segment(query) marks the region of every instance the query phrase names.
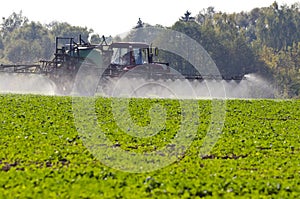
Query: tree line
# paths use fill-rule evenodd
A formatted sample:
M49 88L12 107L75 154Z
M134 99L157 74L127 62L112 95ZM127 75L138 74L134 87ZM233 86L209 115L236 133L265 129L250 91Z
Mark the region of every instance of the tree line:
M170 27L162 27L178 31L183 33L200 43L213 59L222 74L234 76L236 74L257 73L269 79L279 90L278 95L281 97L298 97L300 94L300 29L300 4L296 3L291 5L279 5L276 1L267 7L253 9L249 12L229 13L215 11L214 7L209 7L200 11L199 13L192 17L190 12L185 13L181 18ZM53 55L55 44L55 37L72 37L76 39L80 33L84 40L88 40L92 43L100 43L101 37L92 30L85 27L73 26L65 22L53 22L49 24L42 24L38 22L29 21L21 12L15 13L6 18L2 18L0 33L0 63L31 63L43 59L51 59ZM172 57L173 65L179 69L185 65L180 58ZM162 57L165 61L169 61L167 57ZM139 23L143 25L148 24Z
M184 33L201 44L215 62L221 74L226 77L235 77L244 74L256 73L267 79L278 91L277 96L287 98L300 96L300 7L300 3L296 3L291 5L279 5L276 1L267 7L255 8L248 12L230 13L216 12L214 7L209 7L200 11L196 16L192 16L188 10L174 25L168 28ZM179 57L167 55L169 56L162 57L163 61L172 62L177 70L180 71L189 65Z
M248 12L234 13L230 14L219 12L215 12L214 8L210 7L200 12L195 19L197 23L192 22L188 23L177 22L172 28L183 31L182 30L198 41L208 50L218 66L222 69L228 69L227 72L242 71L249 73L258 73L270 79L280 92L277 94L283 97L292 97L299 96L300 88L300 78L299 74L300 70L300 4L296 3L292 5L281 5L280 7L276 1L268 7L256 8ZM184 30L194 30L192 33Z
M54 21L48 24L42 24L38 22L30 21L27 17L23 16L22 11L18 13L13 13L7 18L3 17L0 27L0 63L30 63L38 61L42 59L48 60L52 58L54 53L55 47L55 37L73 37L78 42L78 36L81 35L82 39L86 41L91 38L93 42L97 42L101 40L101 37L97 34L95 34L93 30L86 27L73 26L66 22L60 22Z

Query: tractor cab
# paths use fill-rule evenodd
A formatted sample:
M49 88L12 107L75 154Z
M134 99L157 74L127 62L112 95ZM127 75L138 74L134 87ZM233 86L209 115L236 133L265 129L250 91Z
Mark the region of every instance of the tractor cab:
M153 61L153 57L158 55L158 48L153 48L148 44L140 42L117 42L110 45L110 50L112 53L111 61L108 68L111 76L119 76L129 71L132 73L144 74L148 74L155 71L161 73L170 71L167 63L159 63Z
M110 47L113 53L111 61L111 65L112 64L123 66L132 66L146 64L150 62L151 60L150 56L152 56L149 51L149 45L144 43L128 42L120 42L116 43L112 43Z

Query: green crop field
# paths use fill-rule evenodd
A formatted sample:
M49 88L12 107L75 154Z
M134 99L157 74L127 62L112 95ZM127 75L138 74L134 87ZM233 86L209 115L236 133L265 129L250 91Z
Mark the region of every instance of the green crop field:
M106 166L92 150L84 144L85 136L79 133L78 128L84 128L84 120L83 116L74 119L74 105L71 97L62 97L30 95L0 95L1 110L0 133L0 198L199 198L203 197L210 198L300 198L300 100L277 101L273 100L226 100L226 116L221 136L209 153L201 156L199 152L211 121L211 100L200 100L196 102L199 106L199 118L197 118L197 134L190 146L184 153L169 153L178 158L174 163L157 170L137 173L127 172ZM97 98L94 108L97 122L113 145L105 147L117 148L138 153L149 153L168 145L180 128L182 111L179 102L175 100L131 99L129 103L130 120L134 121L137 126L144 127L151 124L151 113L150 109L155 103L165 108L164 115L166 119L161 131L155 135L143 138L131 136L118 127L115 117L122 117L114 114L111 104L117 100L107 98ZM82 118L82 125L75 125ZM91 99L82 99L88 104ZM188 136L190 129L184 129ZM97 138L93 137L95 144L97 144ZM190 109L196 108L190 105ZM163 157L167 154L159 154Z

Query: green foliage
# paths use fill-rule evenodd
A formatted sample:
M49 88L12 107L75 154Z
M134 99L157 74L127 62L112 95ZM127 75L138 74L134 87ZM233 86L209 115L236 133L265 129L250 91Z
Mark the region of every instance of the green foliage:
M233 100L227 101L226 119L221 137L209 154L199 157L200 148L208 126L210 122L211 101L199 101L200 113L197 137L181 159L169 166L157 171L137 174L127 173L109 168L97 160L83 144L82 140L75 128L72 107L72 99L68 97L57 97L26 95L0 95L1 108L0 137L0 198L202 198L299 198L300 193L299 184L300 180L299 171L300 136L299 132L300 118L300 101L296 100L283 101L263 100ZM111 102L115 99L105 98L97 98L95 108L98 118L98 124L102 124L111 140L117 143L123 149L138 152L155 150L154 145L158 148L167 145L180 124L180 103L174 100L130 99L130 113L133 121L142 126L149 124L149 108L154 102L167 107L167 113L166 128L151 139L136 139L121 131L116 124L111 113Z
M102 40L102 39L99 34L93 34L91 37L90 42L93 44L100 44Z
M194 31L192 34L184 29L180 29L191 37L196 38L193 34L198 34L201 39L197 41L204 46L216 63L222 74L232 76L236 74L257 72L266 77L272 80L275 85L277 85L281 97L293 97L298 96L299 86L299 68L300 64L299 55L300 50L299 46L300 38L300 25L299 2L289 6L286 5L280 6L275 2L268 7L262 8L256 8L249 12L245 12L229 14L220 12L215 12L213 8L208 8L202 11L196 16L196 20L200 25L200 34ZM189 24L184 25L189 27Z
M2 19L1 30L1 37L5 37L9 35L10 33L28 23L28 19L22 15L22 11L21 11L18 13L13 12L8 18L3 17Z
M0 55L4 63L32 63L38 61L42 59L46 60L50 60L53 56L55 48L55 37L72 37L76 40L79 40L78 36L81 34L83 40L88 41L89 36L93 31L93 30L81 27L73 26L67 23L53 22L49 24L43 25L38 22L30 22L27 18L22 16L21 10L19 14L14 13L6 19L7 18L3 18L2 27L0 34Z
M296 4L290 7L282 6L279 10L278 6L271 6L267 8L261 9L261 13L259 18L257 19L256 30L258 38L261 40L262 44L272 48L276 50L280 50L282 49L287 50L288 46L292 46L293 42L298 42L300 37L299 32L300 27L299 20L300 16L298 10L299 6Z
M18 40L6 47L6 51L5 53L7 57L8 60L14 63L29 63L35 61L36 61L37 58L41 57L40 53L41 51L41 47L36 41L32 42L29 42L25 40ZM38 57L36 56L37 54L38 56Z
M226 77L230 78L239 75L247 73L251 73L255 72L255 58L254 53L251 47L246 43L246 39L243 34L239 34L235 27L232 24L234 23L228 23L228 20L232 20L232 15L212 13L214 12L212 10L205 14L210 16L201 15L202 19L198 18L202 23L200 26L198 23L192 22L184 22L180 21L175 23L172 27L172 29L183 33L200 43L203 47L209 54L215 62L221 74ZM179 68L185 66L177 58L175 62L179 62ZM175 61L170 60L170 64ZM168 58L164 59L168 61ZM168 57L168 55L164 56Z
M66 22L61 23L59 22L55 22L55 21L47 25L51 32L51 33L57 37L71 37L77 40L79 39L78 36L81 35L83 40L88 41L89 35L94 31L90 29L89 30L85 27L73 26L70 24Z

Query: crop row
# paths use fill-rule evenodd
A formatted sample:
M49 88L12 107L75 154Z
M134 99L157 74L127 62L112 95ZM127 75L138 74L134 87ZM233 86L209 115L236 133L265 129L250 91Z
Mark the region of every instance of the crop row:
M79 98L75 100L70 97L56 97L32 95L0 95L1 110L0 133L0 198L51 198L55 197L68 198L145 198L149 197L160 198L222 197L227 198L239 197L252 198L300 198L300 101L296 100L279 101L269 100L226 100L226 113L220 135L213 148L208 153L199 155L209 128L212 124L212 102L208 100L189 101L142 99L132 99L124 103L123 99L100 98ZM125 159L119 162L113 159L113 151L123 151L133 154L156 154L158 158L139 163L141 167L154 166L160 163L163 167L145 172L134 173L122 171L125 162L128 166L127 171L133 163ZM196 124L183 129L185 137L193 136L193 126L197 125L196 134L189 146L183 149L178 143L171 144L184 123L185 116ZM110 142L104 144L97 139L90 125L96 124ZM188 118L182 108L182 103L190 104L190 113L199 108L195 118ZM146 136L136 136L129 134L134 128L145 130ZM98 144L107 149L107 153L94 153ZM95 121L91 120L88 107L92 107L96 117ZM160 162L165 156L174 162L166 165ZM148 136L149 129L159 132ZM128 103L128 115L122 105ZM169 149L160 154L156 152L163 148ZM81 105L81 112L77 113L76 105ZM88 134L80 132L91 129ZM82 111L87 111L84 115Z

